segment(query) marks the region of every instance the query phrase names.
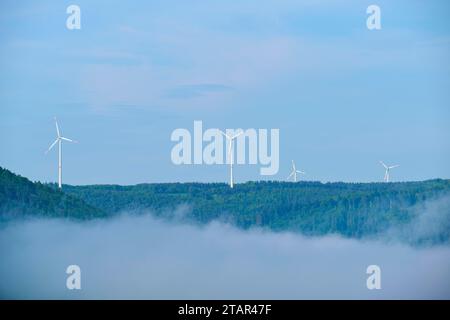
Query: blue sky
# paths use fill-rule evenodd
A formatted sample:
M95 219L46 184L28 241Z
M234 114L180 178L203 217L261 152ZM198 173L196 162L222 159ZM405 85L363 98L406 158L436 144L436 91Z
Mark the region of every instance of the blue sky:
M194 120L202 120L206 128L280 128L280 170L278 176L259 177L259 166L237 166L235 172L237 182L264 179L285 179L289 173L291 158L308 174L307 179L325 181L381 181L384 173L378 160L402 166L392 172L392 179L398 181L450 177L450 90L450 29L448 1L224 1L207 1L1 1L0 10L0 165L35 180L57 181L57 153L43 154L55 137L53 117L58 116L64 136L81 141L76 145L64 145L63 182L69 184L166 182L175 181L228 181L228 168L224 166L174 166L170 158L171 147L170 134L176 128L192 128ZM382 30L370 31L366 28L366 8L371 4L380 5ZM72 3L81 7L81 30L68 30L65 26L67 16L66 9Z

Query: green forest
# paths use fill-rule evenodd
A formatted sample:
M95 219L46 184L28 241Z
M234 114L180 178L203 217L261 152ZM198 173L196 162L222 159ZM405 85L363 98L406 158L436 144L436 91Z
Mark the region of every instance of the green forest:
M27 179L18 175L14 174L8 170L0 167L0 220L7 220L19 217L64 217L78 219L90 219L96 217L105 217L106 215L103 211L92 206L80 199L62 192L54 188L39 182L34 183Z
M162 217L186 220L202 223L218 220L229 223L245 229L256 225L278 231L284 230L297 231L310 235L320 235L330 233L337 233L351 237L359 237L384 231L391 226L409 222L417 213L417 206L431 200L440 198L450 194L450 180L430 180L422 182L384 183L349 183L291 182L249 182L236 185L234 189L223 183L183 183L143 184L132 186L104 185L86 186L65 186L65 192L82 199L91 205L110 213L150 211L154 214Z
M378 234L394 226L405 224L412 220L428 202L450 196L450 180L439 179L417 182L379 183L366 183L274 182L249 182L235 185L234 189L223 183L157 183L128 186L111 185L63 186L63 192L58 190L55 184L34 183L22 177L17 176L5 169L1 169L0 186L1 214L25 214L84 219L117 215L123 213L141 214L150 213L161 218L203 224L216 220L228 223L244 229L256 226L276 231L287 231L300 232L307 235L321 235L333 233L356 238ZM443 241L450 241L449 229L446 234L440 236Z

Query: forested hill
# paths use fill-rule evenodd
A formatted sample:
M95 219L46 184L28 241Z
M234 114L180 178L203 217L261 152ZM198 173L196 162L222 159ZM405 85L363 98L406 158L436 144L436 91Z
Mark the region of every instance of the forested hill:
M234 189L230 189L228 185L220 183L205 184L194 183L143 184L132 186L104 185L82 186L65 186L65 192L82 199L88 203L109 213L124 211L139 211L147 209L157 215L169 217L174 215L178 218L204 223L214 220L221 220L245 228L258 225L275 230L289 230L318 235L336 233L352 237L359 237L385 231L390 227L407 223L427 207L427 203L450 196L450 180L439 179L420 182L386 183L357 183L283 182L250 182L236 185ZM441 236L448 240L450 231L447 227L446 234Z
M406 225L418 216L431 210L431 217L438 225L439 232L432 235L433 239L423 240L441 243L450 243L450 180L439 179L419 182L385 183L354 183L286 182L249 182L235 185L234 189L223 183L183 183L143 184L131 186L105 185L77 186L63 185L63 193L53 184L34 183L7 170L0 167L0 219L21 216L69 217L79 219L86 219L111 216L117 213L128 212L135 213L148 212L161 217L204 224L216 220L227 222L244 229L254 226L259 226L277 231L292 231L310 235L321 235L334 233L357 238L374 235L385 232L391 228ZM441 221L436 217L444 217Z
M64 193L60 191L38 182L34 183L26 178L17 175L6 169L0 167L0 220L26 216L67 217L78 219L88 219L98 217L104 217L105 213L101 210L89 205L82 200Z

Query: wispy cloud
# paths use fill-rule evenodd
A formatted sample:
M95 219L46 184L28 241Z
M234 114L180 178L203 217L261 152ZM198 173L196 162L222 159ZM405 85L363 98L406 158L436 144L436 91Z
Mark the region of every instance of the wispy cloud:
M204 96L210 94L217 94L224 93L228 92L232 90L232 88L228 86L217 84L193 84L191 85L181 85L174 88L168 92L167 96L171 98L179 99L199 97Z

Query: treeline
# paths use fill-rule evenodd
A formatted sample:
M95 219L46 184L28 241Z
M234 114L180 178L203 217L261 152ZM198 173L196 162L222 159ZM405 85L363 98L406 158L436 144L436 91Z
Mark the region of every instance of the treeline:
M297 231L310 235L319 235L335 233L350 237L359 237L376 234L385 231L390 227L404 224L410 221L418 214L416 205L450 194L450 180L438 179L420 182L388 183L337 183L301 182L296 183L282 182L250 182L236 185L234 189L230 189L228 185L219 183L187 183L143 184L132 186L104 185L82 186L65 186L65 192L82 199L91 205L109 213L150 211L155 215L204 223L216 220L227 222L242 228L248 228L256 225L278 231L284 230Z
M33 183L28 179L15 174L8 170L0 167L0 220L5 220L13 218L30 216L49 217L67 217L77 219L89 219L99 217L105 217L106 215L102 210L89 205L79 198L69 195L47 185L37 182Z
M356 238L374 235L385 232L390 228L405 225L422 212L418 208L431 201L445 197L450 197L450 180L439 179L419 182L382 183L258 182L251 182L235 185L234 190L224 183L184 183L142 184L131 186L105 185L75 186L63 185L63 193L53 184L34 183L0 167L0 218L24 216L68 217L79 219L88 219L111 216L122 212L135 213L149 212L160 217L203 224L216 220L222 221L246 229L254 226L258 226L276 231L289 231L300 232L307 235L321 235L333 233ZM450 228L443 227L441 234L435 236L439 243L450 242Z

